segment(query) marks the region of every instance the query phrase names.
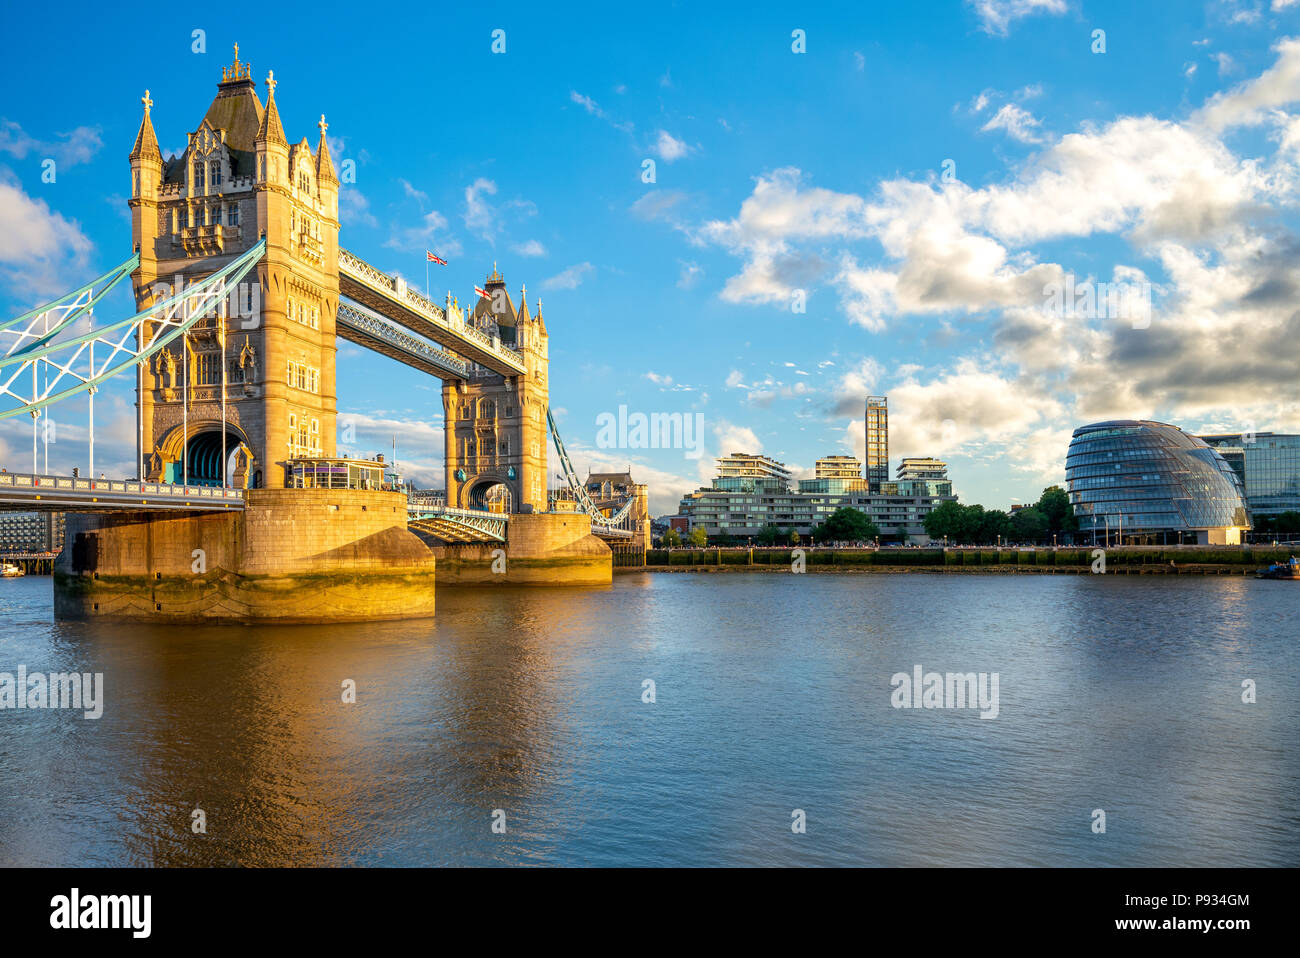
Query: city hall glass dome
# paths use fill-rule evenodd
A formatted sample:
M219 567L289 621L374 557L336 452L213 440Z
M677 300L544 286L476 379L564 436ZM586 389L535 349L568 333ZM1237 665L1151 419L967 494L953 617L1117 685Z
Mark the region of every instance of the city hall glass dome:
M1206 544L1237 543L1250 524L1241 480L1221 455L1203 441L1170 424L1146 421L1120 420L1083 425L1074 431L1066 459L1067 492L1079 525L1081 539L1123 536L1124 541L1195 542Z

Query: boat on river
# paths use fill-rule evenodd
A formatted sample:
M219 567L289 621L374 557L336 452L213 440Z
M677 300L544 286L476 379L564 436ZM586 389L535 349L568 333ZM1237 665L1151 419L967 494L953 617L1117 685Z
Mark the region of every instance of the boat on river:
M1274 563L1267 569L1257 570L1256 579L1300 580L1300 560L1293 556L1288 562Z

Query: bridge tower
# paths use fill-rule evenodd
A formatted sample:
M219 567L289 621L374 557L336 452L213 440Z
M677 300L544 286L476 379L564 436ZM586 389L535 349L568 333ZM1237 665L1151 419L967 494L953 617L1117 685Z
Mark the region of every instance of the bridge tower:
M224 266L263 237L268 241L265 258L229 300L141 368L138 386L139 444L146 479L219 486L223 473L233 486L283 488L288 459L336 455L335 313L338 302L338 180L330 157L323 115L315 153L305 138L292 146L286 138L276 104L274 74L267 74L267 103L260 102L249 64L240 61L236 44L234 64L223 69L214 100L180 156L163 159L151 120L151 101L146 92L144 117L130 158L133 241L142 258L133 280L138 308L143 309ZM223 389L226 461L222 463Z
M515 513L547 511L548 505L547 459L548 439L547 410L549 399L548 372L548 336L539 299L535 316L529 310L524 287L517 310L510 297L503 278L494 266L467 322L519 350L525 360L526 374L507 377L476 366L468 380L444 382L446 492L448 506L459 508L484 508Z

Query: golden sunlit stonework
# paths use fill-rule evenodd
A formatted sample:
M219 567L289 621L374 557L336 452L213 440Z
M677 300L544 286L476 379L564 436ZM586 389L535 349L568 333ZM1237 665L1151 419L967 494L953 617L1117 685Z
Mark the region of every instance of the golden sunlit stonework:
M220 482L223 469L236 486L283 488L287 459L336 455L335 318L338 301L338 179L332 163L322 115L315 151L305 137L291 146L279 118L274 73L267 73L265 107L236 46L235 63L223 69L217 93L180 155L163 159L152 122L153 100L145 93L143 119L130 157L132 232L141 263L132 280L140 310L216 271L265 237L266 257L223 306L201 321L190 335L169 345L141 371L141 444L146 478L159 481ZM226 428L224 446L221 435L223 390Z
M520 291L520 305L516 308L495 265L482 287L488 296L478 298L467 322L521 352L527 371L521 376L503 376L482 368L468 380L443 383L447 503L459 508L488 508L509 512L543 512L548 508L547 479L548 336L539 300L536 315L530 312L525 288ZM452 302L451 309L459 313L460 307Z

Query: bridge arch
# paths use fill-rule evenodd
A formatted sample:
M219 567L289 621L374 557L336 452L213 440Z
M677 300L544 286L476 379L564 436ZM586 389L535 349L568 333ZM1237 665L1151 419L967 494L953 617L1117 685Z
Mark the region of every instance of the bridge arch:
M182 460L188 456L188 480L190 485L203 486L221 486L223 478L222 447L222 431L220 422L198 422L189 424L188 433L183 425L176 425L163 436L157 447L158 481L182 482L187 473ZM227 421L225 443L226 459L224 472L228 474L234 473L232 464L241 445L246 451L252 448L247 436L238 425ZM233 485L243 485L231 474L228 481ZM251 475L248 485L258 484Z
M510 514L514 512L517 500L515 490L507 479L493 475L480 475L461 488L465 501L461 503L461 508Z

